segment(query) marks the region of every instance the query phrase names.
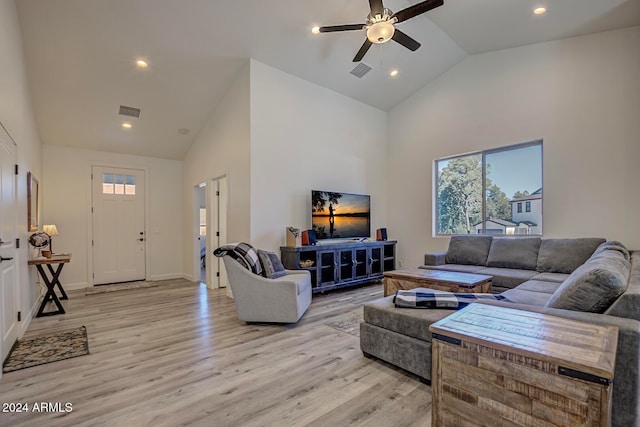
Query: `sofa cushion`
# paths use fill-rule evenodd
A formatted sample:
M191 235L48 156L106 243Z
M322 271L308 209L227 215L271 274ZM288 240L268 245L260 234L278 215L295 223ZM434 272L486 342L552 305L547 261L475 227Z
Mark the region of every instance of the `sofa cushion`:
M617 241L608 241L599 245L596 249L593 254L596 255L608 250L612 250L615 251L620 252L627 261L630 261L630 253L628 249L621 243Z
M615 301L605 313L606 314L618 317L633 319L640 321L640 251L634 251L630 253L631 261L631 269L627 288L623 294Z
M373 301L364 305L364 321L375 326L385 329L420 340L431 342L431 334L428 327L433 323L453 313L453 311L445 309L421 310L416 310L396 308L393 301L394 296L390 296Z
M429 265L418 267L422 269L448 271L468 273L474 273L487 267L484 266L470 265L457 264L446 264L442 265Z
M552 295L562 284L557 282L544 281L536 279L537 275L531 280L527 281L516 287L515 289L541 293Z
M536 270L538 255L541 239L537 238L494 238L491 244L486 266L491 267L496 267L531 270Z
M536 270L540 272L549 272L570 274L578 267L586 262L589 257L593 254L597 247L605 241L605 239L595 238L573 238L571 239L543 239L539 250Z
M461 236L452 236L450 241L448 250L445 259L446 263L451 264L480 265L485 267L488 255L492 240L492 236L478 236L472 235L470 236L465 235Z
M615 251L604 251L593 256L585 263L576 269L555 292L547 303L547 307L589 312L602 313L625 291L630 271L630 264L621 252Z
M547 303L550 298L553 294L532 291L518 288L507 290L500 295L504 296L511 302L519 304L523 304L533 306L544 307Z
M532 280L536 280L561 283L569 277L569 274L561 273L556 273L546 272L544 273L540 273L534 276L533 276Z
M282 263L276 253L262 250L258 250L258 256L262 265L263 269L263 274L266 278L275 279L286 275L285 269Z
M529 280L539 273L530 270L526 270L503 268L485 268L476 272L476 274L480 274L493 276L492 279L492 293L499 293L509 289L511 289Z

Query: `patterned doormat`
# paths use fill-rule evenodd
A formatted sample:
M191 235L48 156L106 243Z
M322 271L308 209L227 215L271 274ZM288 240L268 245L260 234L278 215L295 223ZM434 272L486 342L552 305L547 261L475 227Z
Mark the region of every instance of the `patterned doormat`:
M19 340L5 361L3 367L4 373L84 355L89 354L89 350L86 327L82 327L68 330L60 331L28 339Z
M333 319L333 320L325 324L336 329L350 334L356 336L360 337L360 323L364 322L363 315L363 308L361 307L356 310L350 312Z
M137 289L144 288L157 287L158 283L146 281L142 281L140 282L120 283L116 284L104 285L99 285L85 288L85 295L89 295L112 292L124 290Z

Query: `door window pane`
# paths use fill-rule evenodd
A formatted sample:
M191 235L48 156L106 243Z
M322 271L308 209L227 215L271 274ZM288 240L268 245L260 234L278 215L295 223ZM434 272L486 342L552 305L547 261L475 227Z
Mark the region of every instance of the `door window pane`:
M103 185L102 190L103 194L114 194L114 184L113 186L114 179L112 174L103 174L103 180L102 178Z
M125 194L128 195L135 195L136 193L135 176L129 175L128 174L125 178Z
M115 175L114 178L114 182L115 194L119 195L123 195L124 193L124 176L122 175Z

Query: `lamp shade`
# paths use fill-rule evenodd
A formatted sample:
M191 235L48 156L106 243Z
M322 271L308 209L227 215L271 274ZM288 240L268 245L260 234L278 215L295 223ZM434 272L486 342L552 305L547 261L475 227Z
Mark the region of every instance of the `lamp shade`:
M53 225L43 225L43 232L50 236L50 237L59 235L56 225L51 224Z
M367 37L369 41L376 44L380 44L384 43L388 41L393 37L395 30L393 23L387 21L383 21L372 24L367 30Z

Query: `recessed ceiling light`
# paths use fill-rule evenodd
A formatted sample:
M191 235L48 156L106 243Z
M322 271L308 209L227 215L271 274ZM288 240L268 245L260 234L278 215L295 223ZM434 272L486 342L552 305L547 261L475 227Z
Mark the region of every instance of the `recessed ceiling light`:
M390 71L389 75L392 77L396 77L399 73L400 72L396 69L394 69Z
M314 34L319 34L320 32L320 27L318 26L314 26L311 31Z
M132 128L132 124L128 122L123 122L125 123L121 123L123 124L121 125L123 129L130 129Z
M544 7L539 7L535 9L534 10L534 14L539 15L541 15L545 13L546 12L546 8Z
M148 67L148 63L144 60L143 59L139 59L137 60L136 61L136 66L139 68L146 68Z

